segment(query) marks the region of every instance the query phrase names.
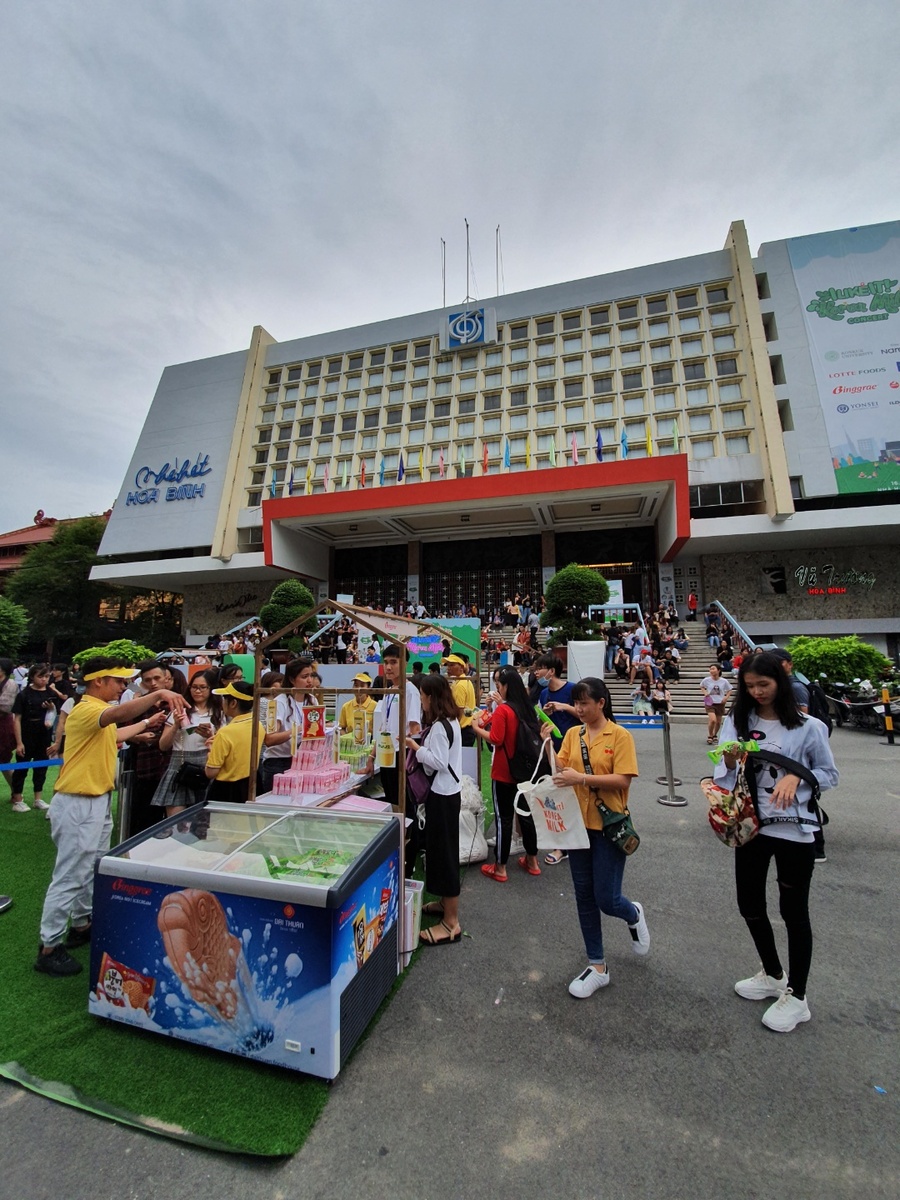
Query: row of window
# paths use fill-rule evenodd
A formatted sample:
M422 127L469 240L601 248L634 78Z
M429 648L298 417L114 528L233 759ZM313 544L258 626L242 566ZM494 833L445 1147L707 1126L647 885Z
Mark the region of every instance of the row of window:
M684 288L670 294L632 298L604 305L510 322L508 327L498 326L498 340L502 341L505 332L509 342L518 342L533 336L538 338L590 328L609 325L611 321L630 322L646 316L648 320L672 312L677 314L706 305L721 305L729 300L728 284L717 284L704 288ZM338 376L344 371L361 371L364 366L400 368L408 362L430 358L434 345L434 338L335 356L268 371L269 387L309 380L316 381L323 376ZM475 354L461 355L462 361L474 362ZM731 321L729 310L720 310L725 316L724 324ZM700 328L698 315L696 325L689 328ZM488 355L502 352L487 350ZM622 340L638 340L636 336Z

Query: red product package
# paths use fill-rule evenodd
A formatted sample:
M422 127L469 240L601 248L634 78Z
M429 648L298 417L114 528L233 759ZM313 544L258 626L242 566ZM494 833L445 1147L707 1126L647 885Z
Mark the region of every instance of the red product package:
M115 1006L146 1009L155 989L156 980L113 959L104 951L96 987L98 996L102 996Z

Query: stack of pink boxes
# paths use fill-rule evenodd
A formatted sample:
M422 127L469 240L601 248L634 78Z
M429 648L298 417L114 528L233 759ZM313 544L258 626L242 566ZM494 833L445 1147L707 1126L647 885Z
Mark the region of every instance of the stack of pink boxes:
M350 776L350 765L345 762L334 762L332 739L331 735L325 738L307 739L300 742L297 751L293 757L290 769L273 777L273 795L294 797L302 794L327 795L338 789Z

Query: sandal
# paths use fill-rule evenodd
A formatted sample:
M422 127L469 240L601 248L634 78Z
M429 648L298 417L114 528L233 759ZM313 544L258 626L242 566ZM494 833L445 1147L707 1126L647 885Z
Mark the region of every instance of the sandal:
M541 875L541 871L539 867L533 868L529 867L527 855L522 854L517 860L520 868L530 875L535 876Z
M508 876L497 877L496 872L498 864L483 863L481 867L481 873L499 883L504 883L508 881Z
M547 865L557 865L568 858L568 852L563 850L550 851L544 858L544 863Z
M423 915L429 915L443 918L444 914L444 908L442 902L435 900L424 905L422 911Z
M434 946L439 945L452 944L460 941L462 935L462 931L461 927L454 933L448 925L442 920L438 925L432 927L425 930L420 933L420 941L425 944ZM446 931L447 936L441 937L435 935L435 930L442 929Z

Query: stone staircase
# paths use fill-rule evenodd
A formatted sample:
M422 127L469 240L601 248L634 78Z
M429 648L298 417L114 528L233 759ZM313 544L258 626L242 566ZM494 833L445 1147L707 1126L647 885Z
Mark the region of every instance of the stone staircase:
M672 721L693 720L706 721L706 711L699 685L708 673L709 665L715 661L715 652L711 651L704 636L704 626L702 622L688 622L684 627L690 644L686 650L681 652L679 681L668 684L672 699ZM631 693L636 685L617 678L613 671L604 676L613 701L613 711L618 714L632 713ZM726 676L734 687L732 675Z

